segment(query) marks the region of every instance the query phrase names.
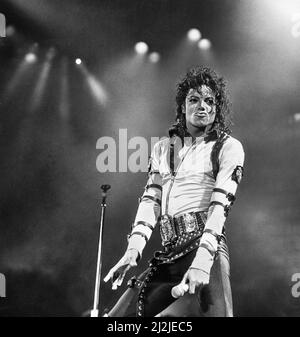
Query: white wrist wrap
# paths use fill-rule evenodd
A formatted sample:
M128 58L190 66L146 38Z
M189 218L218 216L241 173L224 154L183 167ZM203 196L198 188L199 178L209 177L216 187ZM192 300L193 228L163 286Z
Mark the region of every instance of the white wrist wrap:
M136 249L139 253L141 258L143 250L146 244L146 242L145 238L140 235L136 234L135 236L134 234L129 238L128 243L127 250L132 249Z
M214 258L211 254L206 248L200 247L199 247L197 251L196 255L190 267L190 268L194 268L202 270L207 273L209 274L212 266L214 262Z
M216 238L213 234L206 232L204 232L202 236L200 242L200 246L203 243L207 244L211 247L214 252L216 252L218 248L218 242Z

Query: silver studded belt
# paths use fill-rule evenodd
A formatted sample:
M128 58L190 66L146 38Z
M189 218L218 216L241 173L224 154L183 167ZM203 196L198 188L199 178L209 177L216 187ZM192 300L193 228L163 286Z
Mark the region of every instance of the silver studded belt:
M162 245L166 248L176 247L181 245L185 245L189 241L196 237L201 236L204 228L207 217L207 212L197 211L199 212L194 212L186 213L176 217L172 217L169 215L162 215L159 220L159 225L160 233L162 241Z

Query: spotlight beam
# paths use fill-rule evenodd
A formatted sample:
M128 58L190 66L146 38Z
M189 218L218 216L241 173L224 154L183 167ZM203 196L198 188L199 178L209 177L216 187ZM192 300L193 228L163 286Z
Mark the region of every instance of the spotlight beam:
M27 58L29 54L35 54L37 47L36 43L32 46L31 46L27 53L25 55L21 62L18 66L11 78L4 92L3 96L5 100L9 100L9 99L14 91L16 90L17 86L21 84L21 80L32 64L32 62L28 62Z
M87 83L90 89L92 94L96 100L100 105L105 106L108 98L107 93L102 84L96 79L94 75L91 74L83 63L79 64L79 68Z
M30 105L30 111L33 112L37 109L40 103L46 86L47 80L48 79L51 67L53 58L54 58L55 52L53 48L51 48L48 52L46 56L46 58L42 67L42 70L40 74L37 82L34 89Z
M62 58L61 71L61 75L62 73L61 80L61 89L60 94L61 92L59 108L60 114L63 120L68 120L70 115L70 111L69 92L68 71L68 67L67 60L65 57L63 60Z

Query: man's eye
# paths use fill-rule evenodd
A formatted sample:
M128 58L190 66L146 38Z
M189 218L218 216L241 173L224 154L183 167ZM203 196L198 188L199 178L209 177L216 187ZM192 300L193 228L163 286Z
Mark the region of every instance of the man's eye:
M209 98L205 99L205 102L210 105L213 105L214 104L214 100L212 98Z
M197 101L197 99L195 98L190 98L189 102L190 101L192 103L198 102Z

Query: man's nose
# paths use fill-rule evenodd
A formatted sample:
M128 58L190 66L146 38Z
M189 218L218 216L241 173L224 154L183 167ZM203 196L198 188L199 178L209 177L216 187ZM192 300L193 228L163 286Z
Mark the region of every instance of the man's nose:
M199 103L199 107L201 111L205 110L205 107L206 105L204 100L200 100Z

